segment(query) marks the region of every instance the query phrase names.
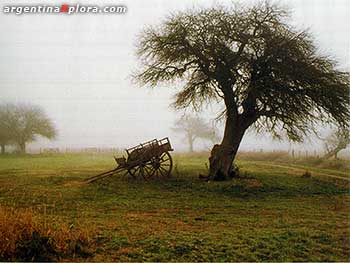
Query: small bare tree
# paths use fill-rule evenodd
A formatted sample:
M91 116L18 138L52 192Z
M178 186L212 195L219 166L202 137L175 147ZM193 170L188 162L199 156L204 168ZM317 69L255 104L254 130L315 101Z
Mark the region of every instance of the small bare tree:
M325 157L323 158L328 159L334 156L337 160L338 156L338 153L342 150L347 148L347 147L350 143L350 134L348 129L344 127L338 127L338 129L334 131L326 138L325 139L324 144L326 151Z
M185 134L186 138L189 148L189 152L194 152L194 146L193 148L194 143L197 139L208 140L214 143L219 140L218 135L216 128L208 123L203 119L197 116L191 116L187 115L182 117L176 121L174 127L171 129L176 132Z

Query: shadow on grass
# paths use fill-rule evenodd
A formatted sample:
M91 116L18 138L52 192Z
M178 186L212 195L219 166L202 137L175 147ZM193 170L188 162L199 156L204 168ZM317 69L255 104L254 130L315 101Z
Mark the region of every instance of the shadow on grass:
M276 176L267 174L254 176L250 175L245 175L240 178L229 181L221 182L202 182L193 173L189 174L184 171L180 176L171 178L166 180L151 180L147 181L122 178L117 175L113 177L96 182L85 187L82 190L87 198L91 192L95 192L94 198L116 198L141 201L144 200L165 199L163 200L175 199L179 200L183 199L200 198L228 198L260 199L272 197L281 197L285 198L315 196L316 195L335 195L339 194L350 193L348 185L339 185L332 181L325 181L318 178L303 178L299 176Z

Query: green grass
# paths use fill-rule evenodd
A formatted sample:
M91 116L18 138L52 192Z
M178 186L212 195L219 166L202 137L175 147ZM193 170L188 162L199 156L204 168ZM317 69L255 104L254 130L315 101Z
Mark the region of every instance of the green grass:
M301 178L301 171L279 168L270 163L254 162L246 160L237 161L243 175L241 179L227 182L203 182L198 179L198 173L206 173L206 159L202 156L175 156L175 167L172 179L165 181L136 181L116 176L88 185L81 185L77 183L87 177L113 167L113 161L110 155L63 154L59 155L8 156L0 158L0 204L15 207L30 207L49 218L53 217L74 223L78 221L93 225L97 228L98 233L95 237L94 255L87 260L96 261L142 261L340 261L350 261L349 247L350 237L349 222L349 182L322 177ZM317 167L317 171L337 175L342 172L330 169L324 170ZM311 167L298 167L304 169Z

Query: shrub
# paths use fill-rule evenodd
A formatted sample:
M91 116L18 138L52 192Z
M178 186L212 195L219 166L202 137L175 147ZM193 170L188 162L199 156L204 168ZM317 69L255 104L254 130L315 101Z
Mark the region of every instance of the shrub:
M307 171L301 175L303 176L301 177L306 178L310 178L312 176L310 172L308 171Z

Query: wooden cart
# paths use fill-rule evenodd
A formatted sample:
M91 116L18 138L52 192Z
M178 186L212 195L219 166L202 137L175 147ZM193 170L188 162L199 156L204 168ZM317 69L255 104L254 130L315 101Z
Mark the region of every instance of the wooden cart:
M115 158L117 165L115 169L105 172L89 178L86 180L87 184L123 171L128 174L134 178L142 178L146 180L154 177L163 178L170 177L173 164L171 156L169 152L173 150L170 143L168 137L159 140L155 139L138 145L132 148L126 149L127 157Z

